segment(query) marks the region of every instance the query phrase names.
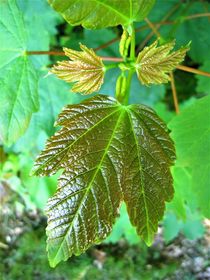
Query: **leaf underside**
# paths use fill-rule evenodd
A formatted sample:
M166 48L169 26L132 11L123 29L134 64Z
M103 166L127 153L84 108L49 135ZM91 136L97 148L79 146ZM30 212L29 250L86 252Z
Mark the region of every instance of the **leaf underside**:
M78 105L68 105L59 116L57 124L62 127L47 143L45 148L37 159L33 171L35 175L45 176L54 174L61 168L63 172L59 179L57 193L49 200L47 209L48 221L47 233L48 237L47 249L51 266L55 266L60 260L65 260L73 254L79 255L94 243L98 243L107 237L111 230L119 211L120 204L124 200L126 204L131 223L135 226L138 233L149 246L151 244L158 225L158 221L162 218L166 201L171 201L173 194L172 179L169 168L175 157L174 148L166 127L153 110L143 105L134 105L124 106L108 96L98 95Z
M103 28L111 26L122 25L129 25L134 21L138 21L142 20L146 17L153 6L156 0L132 0L128 1L114 0L64 0L48 0L52 7L58 12L60 12L67 22L73 25L81 25L86 28L90 29Z

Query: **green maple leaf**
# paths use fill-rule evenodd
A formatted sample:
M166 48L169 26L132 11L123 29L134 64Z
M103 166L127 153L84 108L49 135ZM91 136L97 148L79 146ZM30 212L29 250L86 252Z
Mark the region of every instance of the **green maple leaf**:
M152 242L153 236L157 230L158 222L163 216L166 201L170 201L173 195L172 179L169 168L175 158L173 144L169 137L166 127L153 110L143 105L135 105L123 106L114 99L100 94L80 104L67 106L59 116L57 124L62 127L56 134L49 139L44 150L37 159L33 171L35 175L45 176L53 174L62 168L63 172L59 179L58 189L55 195L49 200L47 209L48 221L47 233L48 237L47 249L51 266L55 266L60 260L65 260L73 254L78 255L85 251L92 244L101 242L111 232L112 226L116 219L121 202L125 201L131 223L136 227L137 232L149 246Z
M187 51L189 50L189 44L183 47L176 51L171 52L175 45L175 41L173 41L157 47L158 41L156 41L149 46L144 48L138 55L135 66L138 77L142 84L146 85L153 84L158 84L167 83L170 79L169 73L176 68L177 65L183 61Z
M0 141L4 142L4 144L11 144L15 141L24 133L28 126L33 112L37 111L39 107L37 86L38 88L38 76L36 71L31 62L25 53L27 42L26 31L22 14L16 5L16 1L9 0L0 2L0 43L0 90L1 94L0 117Z
M104 80L104 76L105 68L101 58L95 54L95 53L92 49L88 49L85 45L80 44L81 51L76 51L68 48L64 48L65 54L71 59L67 61L58 62L58 65L53 66L51 72L55 74L60 78L68 82L76 82L71 89L74 92L79 92L85 94L90 94L99 91Z
M135 21L139 21L144 19L147 15L153 6L156 0L131 0L129 1L125 0L121 1L117 0L64 0L49 0L49 2L56 11L61 13L68 23L75 25L81 25L89 29L104 28L109 26L124 25L128 25Z
M192 176L192 186L194 194L196 195L199 206L203 213L208 219L210 216L210 193L209 189L210 177L210 108L210 96L207 96L197 101L186 109L180 114L172 119L172 120L169 124L169 126L172 131L171 135L176 145L177 156L178 160L177 162L179 166L187 167L190 168Z

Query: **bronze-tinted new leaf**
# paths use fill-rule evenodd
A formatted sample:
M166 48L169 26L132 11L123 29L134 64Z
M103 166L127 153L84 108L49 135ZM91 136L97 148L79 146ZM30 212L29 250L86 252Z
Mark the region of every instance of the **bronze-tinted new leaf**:
M76 82L71 89L74 93L75 92L86 94L90 94L98 91L103 83L104 77L104 66L101 58L96 55L94 51L81 44L80 45L81 51L76 51L71 49L63 48L65 53L71 60L58 62L58 65L54 65L51 72L55 74L60 78L68 82Z
M45 149L40 155L35 164L34 173L41 176L50 175L62 168L63 172L60 177L57 192L48 202L47 214L49 219L47 228L48 242L47 248L51 265L54 266L62 260L67 260L72 254L79 255L92 245L100 242L110 233L119 209L121 201L125 201L131 222L136 228L138 233L147 244L151 244L158 225L158 221L162 218L165 206L165 201L170 201L173 195L172 178L170 172L170 167L174 159L174 148L166 127L153 110L143 105L134 105L124 106L109 96L98 95L78 105L68 105L59 116L57 124L63 127L48 141Z
M171 79L168 73L175 69L177 65L183 61L187 51L189 50L189 44L186 46L180 48L179 50L171 52L175 45L175 41L173 41L157 47L158 41L156 41L151 45L144 48L138 55L135 67L138 77L142 84L148 85L151 84L157 84L166 83Z

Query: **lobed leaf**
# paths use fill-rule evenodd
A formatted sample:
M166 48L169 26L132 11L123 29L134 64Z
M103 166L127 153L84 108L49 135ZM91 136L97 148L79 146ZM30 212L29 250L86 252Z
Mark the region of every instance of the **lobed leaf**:
M61 0L48 0L52 7L58 12L60 12L67 22L73 25L81 25L86 28L90 29L103 28L111 26L122 25L128 25L135 21L139 21L144 19L147 15L155 3L155 0L129 0L131 1L123 0L124 1L116 0Z
M37 89L38 85L38 76L34 67L29 59L25 54L27 43L26 31L25 26L21 12L16 4L16 1L10 0L5 1L0 1L0 54L1 52L0 61L0 93L1 97L0 116L0 140L5 144L11 145L15 141L24 133L28 126L33 112L37 111L39 106Z
M51 266L55 266L60 260L65 260L73 254L78 255L85 251L92 244L101 242L110 232L117 216L121 201L125 201L131 222L136 228L139 235L144 239L147 244L151 244L154 233L157 231L158 221L162 218L166 201L170 201L173 195L172 180L169 168L175 158L173 144L169 137L166 127L151 108L141 105L123 106L114 99L102 95L98 95L80 104L67 106L59 116L57 124L62 127L56 134L49 139L44 150L37 159L33 171L35 175L45 176L53 174L62 168L63 172L59 179L58 189L55 195L49 200L47 209L48 221L47 233L48 237L47 249Z
M168 73L175 69L177 65L183 61L187 51L189 50L189 44L183 47L176 51L172 52L171 51L174 47L175 41L170 42L158 47L157 48L158 40L149 46L144 48L138 55L135 66L138 77L142 84L146 85L153 84L157 84L166 83L171 79Z
M192 186L197 198L198 203L201 210L203 214L208 218L210 217L210 194L209 190L210 176L210 108L210 96L207 96L197 101L186 109L180 114L172 119L172 121L168 124L172 131L171 136L175 140L179 165L190 168L192 176Z
M68 82L76 82L71 89L74 92L80 92L84 94L90 94L98 91L103 83L104 77L104 66L101 58L96 55L94 51L81 44L80 45L81 51L76 51L68 48L64 48L65 53L70 59L70 61L66 61L58 62L58 65L53 66L51 72L55 74L60 78Z

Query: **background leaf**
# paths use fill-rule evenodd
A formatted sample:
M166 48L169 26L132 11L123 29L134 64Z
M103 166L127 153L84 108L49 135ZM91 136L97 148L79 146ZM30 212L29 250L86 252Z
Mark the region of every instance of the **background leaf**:
M12 148L15 153L19 153L23 152L37 154L37 152L44 148L44 144L48 137L54 134L56 130L54 126L55 121L58 115L64 105L78 103L81 99L81 97L69 91L69 86L63 81L58 79L53 75L49 75L44 78L47 73L42 71L42 76L39 81L40 106L40 110L33 115L29 127L24 135L18 139L15 144ZM47 109L47 114L45 113Z
M38 84L37 85L38 79L37 74L31 62L25 57L19 57L12 64L6 72L6 76L0 82L1 99L2 102L0 106L0 141L8 144L9 145L20 137L24 133L28 126L32 113L38 110L39 103L38 102L38 94L37 90Z
M29 123L32 113L38 110L39 105L38 100L37 86L38 78L37 74L31 62L24 53L26 49L27 43L26 31L23 20L22 14L16 5L15 1L7 0L9 1L1 1L0 6L1 13L0 22L0 42L1 40L0 51L2 54L0 60L0 85L1 99L2 103L0 113L0 140L10 145L13 142L18 139L19 136L24 133Z
M205 94L205 95L210 94L210 78L208 77L203 76L199 75L196 76L197 80L197 85L196 90L198 93ZM210 60L206 60L203 64L199 69L207 72L210 72Z
M178 165L180 166L189 167L191 170L193 178L193 188L194 192L197 196L198 201L203 213L206 217L210 217L210 195L209 190L210 174L209 170L210 144L210 124L208 120L210 119L210 95L200 99L190 106L179 115L173 118L169 125L169 126L172 131L171 135L174 141L175 141L178 159ZM199 188L198 183L197 178L199 178Z

